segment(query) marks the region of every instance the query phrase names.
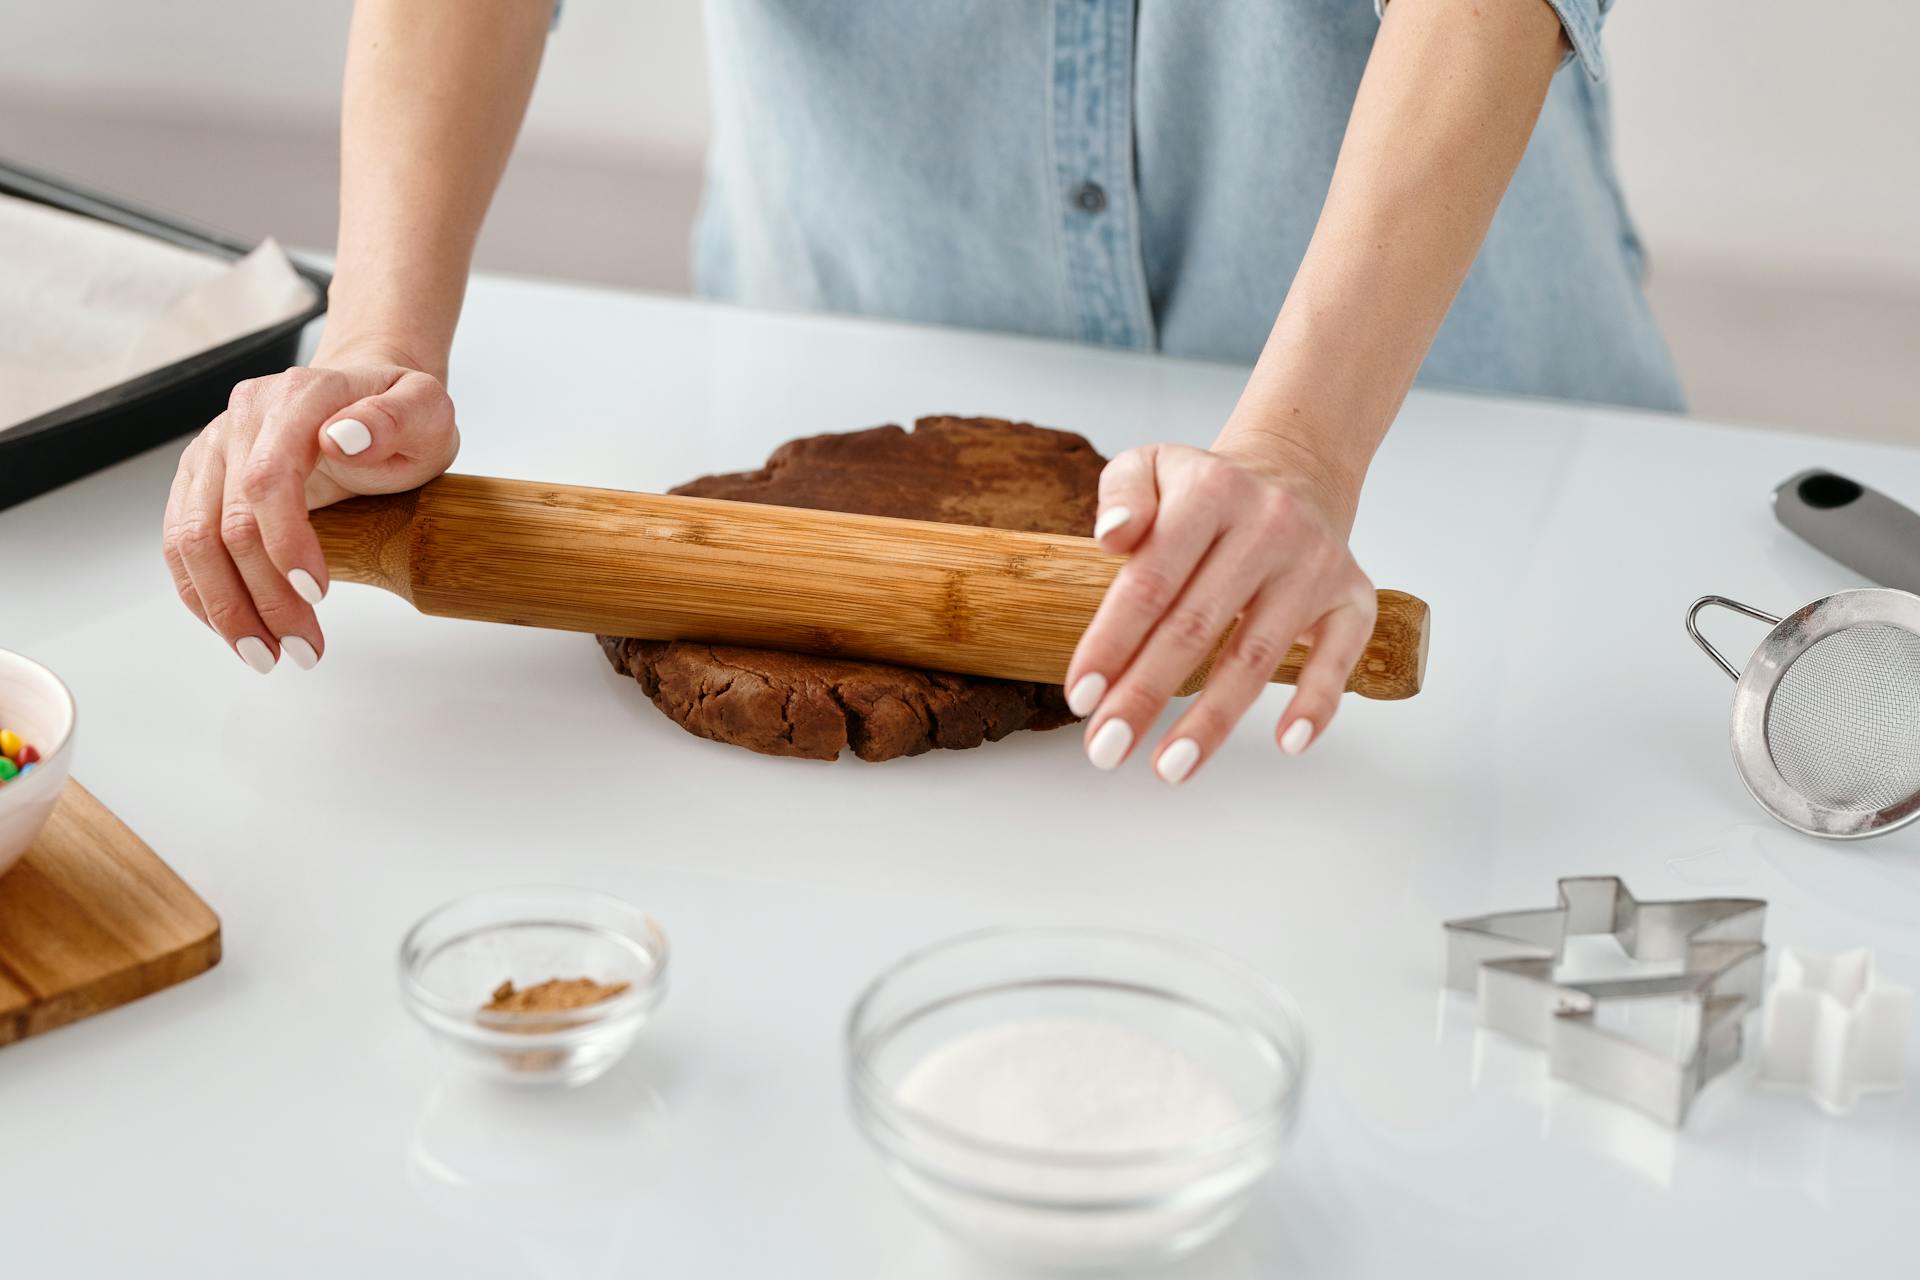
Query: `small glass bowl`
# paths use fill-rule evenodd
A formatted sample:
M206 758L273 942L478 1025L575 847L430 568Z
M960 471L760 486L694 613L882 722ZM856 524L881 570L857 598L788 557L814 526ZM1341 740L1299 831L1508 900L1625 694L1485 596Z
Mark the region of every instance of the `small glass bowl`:
M1090 928L994 929L958 937L911 954L875 978L851 1010L846 1031L850 1098L856 1124L882 1155L899 1186L936 1222L974 1247L1019 1264L1059 1269L1129 1266L1168 1260L1199 1248L1235 1220L1275 1161L1295 1118L1308 1061L1304 1029L1289 996L1251 969L1211 949L1149 935ZM1089 1019L1181 1052L1223 1092L1241 1118L1188 1146L1126 1150L1068 1151L995 1142L950 1127L900 1100L900 1084L929 1053L969 1032L1034 1019Z
M666 936L655 921L625 901L596 891L554 886L530 886L483 891L453 901L424 916L403 938L399 957L402 994L408 1008L460 1062L489 1077L516 1084L582 1084L604 1073L623 1055L666 992L669 951ZM607 984L626 982L629 988L615 997L579 1008L549 1012L484 1012L502 981L524 988L552 979L584 978Z

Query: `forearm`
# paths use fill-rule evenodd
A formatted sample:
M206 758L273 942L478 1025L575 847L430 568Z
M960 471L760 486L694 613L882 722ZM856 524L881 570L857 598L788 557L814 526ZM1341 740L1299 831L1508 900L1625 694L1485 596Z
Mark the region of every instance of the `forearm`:
M532 90L551 15L551 0L357 0L352 24L342 106L341 219L329 318L317 363L350 352L369 352L443 377L478 231L515 139Z
M1392 0L1366 68L1316 230L1255 370L1216 447L1306 467L1336 512L1350 522L1368 464L1397 412L1476 254L1533 128L1562 50L1558 20L1544 0Z

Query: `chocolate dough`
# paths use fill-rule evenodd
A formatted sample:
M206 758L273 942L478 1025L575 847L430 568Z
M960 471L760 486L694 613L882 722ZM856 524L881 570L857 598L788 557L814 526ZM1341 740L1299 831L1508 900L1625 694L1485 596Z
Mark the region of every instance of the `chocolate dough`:
M768 754L832 760L848 745L863 760L879 761L941 748L969 748L1021 729L1051 729L1074 721L1059 686L926 671L891 664L686 641L662 642L602 636L599 641L615 668L634 677L657 706L690 733ZM920 418L911 434L897 426L797 439L778 448L759 471L703 477L672 490L675 494L1040 532L1087 535L1096 515L1098 477L1106 461L1078 435L998 419Z

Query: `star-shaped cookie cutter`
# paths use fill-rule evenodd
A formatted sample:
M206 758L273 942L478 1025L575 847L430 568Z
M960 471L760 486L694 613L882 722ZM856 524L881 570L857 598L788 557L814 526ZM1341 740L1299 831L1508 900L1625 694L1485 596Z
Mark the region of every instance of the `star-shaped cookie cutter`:
M1616 876L1561 878L1556 907L1505 912L1447 921L1447 985L1477 995L1482 1025L1548 1051L1551 1076L1615 1098L1674 1126L1681 1124L1701 1087L1740 1060L1743 1044L1743 1014L1759 1005L1764 974L1764 899L1720 898L1640 902ZM1679 961L1682 969L1670 975L1567 983L1554 979L1566 938L1577 935L1612 935L1636 961ZM1606 1002L1677 997L1681 1000L1681 1021L1671 1054L1598 1025L1595 1012Z
M1766 993L1763 1024L1761 1081L1772 1086L1802 1090L1829 1115L1849 1115L1863 1093L1898 1091L1902 1086L1904 1050L1915 1001L1913 989L1884 980L1877 972L1871 951L1858 949L1830 956L1791 946L1782 949L1774 980Z

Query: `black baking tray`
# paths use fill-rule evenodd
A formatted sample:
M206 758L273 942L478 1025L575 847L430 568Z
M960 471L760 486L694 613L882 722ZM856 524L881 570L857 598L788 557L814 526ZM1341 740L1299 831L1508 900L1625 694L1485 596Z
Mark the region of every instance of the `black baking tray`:
M225 409L235 382L284 370L296 361L303 327L325 312L330 275L295 261L296 271L316 287L316 302L302 314L175 363L146 373L0 432L0 510L167 441L200 429ZM256 246L234 237L151 211L27 168L0 162L0 193L41 203L154 237L178 246L237 261Z

